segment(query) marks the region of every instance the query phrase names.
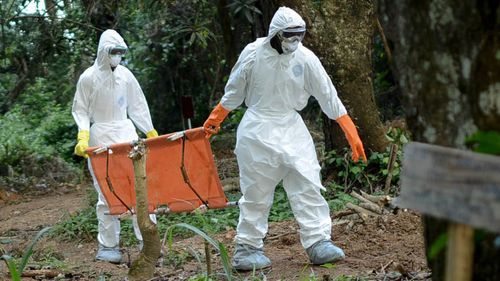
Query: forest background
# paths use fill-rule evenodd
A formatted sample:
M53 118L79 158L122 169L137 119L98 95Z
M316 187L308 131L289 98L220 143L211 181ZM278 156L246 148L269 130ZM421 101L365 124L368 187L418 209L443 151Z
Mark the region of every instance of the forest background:
M94 62L99 35L107 28L115 28L124 38L130 49L123 63L135 74L147 98L155 127L162 134L187 128L181 112L181 97L190 95L194 102L195 115L192 123L194 127L200 126L223 94L224 85L239 53L247 43L266 35L269 22L277 7L284 4L294 7L304 18L309 27L303 43L312 49L322 61L348 110L358 126L369 156L368 165L359 164L349 169L346 143L338 126L323 116L313 98L302 114L317 139L325 140L319 155L322 162L324 179L341 185L334 186L333 191L357 188L369 191L380 191L388 174L389 144L403 145L408 139L464 149L467 143L487 142L485 153L500 154L498 147L500 126L499 53L500 8L498 1L408 1L234 0L92 1L47 1L1 0L0 6L0 187L17 193L29 188L45 189L65 183L82 181L85 169L84 160L73 155L77 129L71 114L72 101L79 75ZM481 235L477 255L476 265L485 269L486 275L492 276L500 271L498 265L484 266L499 254L491 246L496 235ZM426 234L432 242L447 227L443 222L428 220ZM245 108L233 112L223 126L223 132L233 133ZM390 192L397 193L400 168L397 160Z
M265 36L272 11L255 0L235 1L219 1L216 6L210 1L187 0L178 1L2 1L1 10L0 83L0 164L2 175L17 174L13 182L3 183L20 189L24 186L43 185L80 179L82 159L73 155L73 148L76 143L77 128L71 116L71 106L78 78L83 71L94 62L99 35L107 28L115 28L125 39L130 49L123 62L135 75L140 83L148 101L155 128L162 134L185 129L187 124L182 118L181 97L188 96L193 100L195 114L191 124L195 127L201 126L213 106L219 101L232 66L243 47L257 37ZM373 33L373 63L375 70L371 76L373 83L375 100L380 104L381 120L390 121L401 116L400 96L390 74L380 35ZM302 114L316 128L321 129L323 123L318 104L312 98L310 104ZM245 109L241 109L232 113L223 130L231 130L235 128ZM265 21L263 14L268 15Z

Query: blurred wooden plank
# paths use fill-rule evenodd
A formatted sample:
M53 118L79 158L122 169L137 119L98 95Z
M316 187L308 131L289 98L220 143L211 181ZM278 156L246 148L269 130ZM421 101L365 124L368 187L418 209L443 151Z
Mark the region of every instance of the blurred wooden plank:
M475 153L473 152L414 142L406 145L404 152L401 193L396 204L401 207L415 210L428 215L453 221L496 232L500 232L500 157Z

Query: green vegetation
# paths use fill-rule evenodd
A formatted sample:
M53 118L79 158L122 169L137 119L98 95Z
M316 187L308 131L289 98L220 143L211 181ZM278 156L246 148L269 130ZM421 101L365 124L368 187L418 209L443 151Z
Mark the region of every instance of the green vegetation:
M330 178L330 185L334 191L332 197L340 190L348 194L353 188L362 189L370 193L378 192L383 190L387 176L389 172L388 168L388 164L390 160L390 147L387 147L383 153L373 152L370 153L366 164L361 161L354 163L350 157L350 150L346 148L340 153L334 150L325 153L322 159L322 163L323 169L328 171L328 175ZM408 141L408 137L404 131L398 128L389 128L387 136L391 143L397 144L399 148L397 152L392 173L392 185L397 186L401 172L402 148Z
M500 133L493 131L483 132L485 131L480 131L470 136L466 140L466 144L470 146L474 151L487 154L500 155Z
M160 134L185 129L185 125L179 112L181 95L193 96L195 116L191 123L196 127L202 124L212 107L220 98L231 67L243 46L265 30L257 30L256 17L269 12L259 10L257 0L240 0L228 1L227 9L220 9L209 0L187 0L182 1L144 1L112 2L100 1L60 2L49 12L42 6L51 1L35 1L41 9L28 12L25 8L29 1L9 1L7 6L0 9L0 117L0 171L9 171L0 175L0 187L19 191L39 184L50 186L81 180L86 169L86 160L73 155L77 128L70 113L77 80L81 73L94 62L99 34L111 25L123 35L130 49L123 62L136 76L149 102L154 124ZM388 152L371 154L368 164L352 163L346 151L323 153L322 166L327 170L324 195L333 211L342 209L346 203L354 201L347 193L353 188L377 191L387 176ZM236 228L239 212L237 208L227 208L223 210L210 210L204 214L172 214L158 218L159 233L172 236L175 225L175 236L186 237L195 234L205 237L200 232L212 234ZM95 241L97 233L97 221L95 213L96 193L92 189L89 193L88 207L66 217L64 221L54 226L50 235L69 240ZM377 65L374 81L376 99L388 102L393 83L379 39L374 53ZM292 219L293 214L281 183L277 188L269 220L275 222ZM223 131L233 135L246 109L242 107L232 112L223 125ZM130 246L137 243L130 220L123 220L121 233L123 245ZM319 127L321 122L318 103L312 103L303 114L308 121ZM50 252L36 254L37 261L59 267L65 267L58 257ZM175 267L188 259L187 253L169 253L164 260ZM404 143L404 132L395 130L389 133L394 143ZM14 258L2 256L11 270L19 270ZM399 180L400 167L397 163L393 173L393 184ZM239 199L241 193L226 194L231 202ZM200 275L191 280L212 280L213 276ZM400 112L384 111L384 116L392 117ZM211 240L212 245L223 254L222 246ZM265 276L254 276L247 280L265 280ZM234 38L228 38L225 28L229 28ZM304 280L317 280L315 276L306 275ZM318 9L323 1L312 1ZM229 22L218 21L225 17Z
M38 232L36 236L28 246L24 252L22 258L17 262L12 256L5 254L0 257L0 258L4 260L9 270L11 277L11 281L20 281L22 273L27 264L29 259L33 253L33 249L35 245L42 237L46 233L50 230L50 227L46 227Z

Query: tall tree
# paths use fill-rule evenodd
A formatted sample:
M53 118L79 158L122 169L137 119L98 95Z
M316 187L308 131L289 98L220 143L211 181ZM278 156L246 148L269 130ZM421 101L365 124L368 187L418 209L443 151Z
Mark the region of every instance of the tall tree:
M435 1L430 0L420 1L402 0L398 1L380 0L379 10L383 24L394 47L394 71L405 98L408 125L416 141L464 149L466 137L477 131L500 131L500 45L500 3L494 0L486 1L455 1L451 0ZM476 232L476 248L473 280L500 280L500 249L494 246L495 234L481 232ZM447 227L445 222L425 217L425 239L428 247L434 243L439 235L446 231ZM444 268L444 255L428 261L433 273L433 280L443 280Z
M330 75L340 97L358 128L366 150L383 151L388 143L374 98L372 79L372 62L371 58L373 42L374 24L374 15L375 5L370 1L355 0L317 1L295 0L280 0L276 2L280 5L285 5L296 10L304 19L309 27L304 43L315 52ZM331 120L324 116L323 129L325 136L325 145L328 150L347 146L347 142L342 131L335 121Z

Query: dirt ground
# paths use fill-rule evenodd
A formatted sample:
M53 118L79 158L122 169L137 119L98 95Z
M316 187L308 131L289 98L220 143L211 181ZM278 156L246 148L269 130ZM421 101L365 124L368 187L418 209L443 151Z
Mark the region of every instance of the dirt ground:
M251 280L253 276L266 280L314 280L305 278L314 276L319 280L430 280L430 275L427 268L424 255L421 225L419 216L410 212L401 211L396 214L388 214L382 217L370 219L366 223L353 225L346 222L334 221L333 234L333 242L345 250L346 259L329 267L313 266L308 263L307 255L300 244L295 221L289 221L270 224L270 230L265 242L265 251L272 262L272 267L255 273L251 272L235 273L236 280ZM85 207L87 203L85 189L90 187L69 186L50 191L45 194L25 197L3 191L0 197L0 250L9 253L21 253L38 231L44 227L53 225L67 216ZM128 263L138 255L137 247L123 248L124 263L117 265L94 261L96 250L96 243L66 242L50 236L40 241L35 248L37 253L49 253L65 263L58 280L125 280L128 270ZM207 267L194 259L190 259L175 268L171 266L157 266L158 280L186 280L205 271ZM174 249L180 253L193 250L203 256L204 244L200 237L194 237L175 242ZM232 253L234 230L223 233L214 237L229 247L228 252ZM218 255L213 251L213 270L224 275ZM6 266L4 262L0 263L0 280L9 280ZM339 276L359 277L359 279L334 279ZM52 280L38 276L37 280ZM26 278L22 280L35 280L32 278Z

